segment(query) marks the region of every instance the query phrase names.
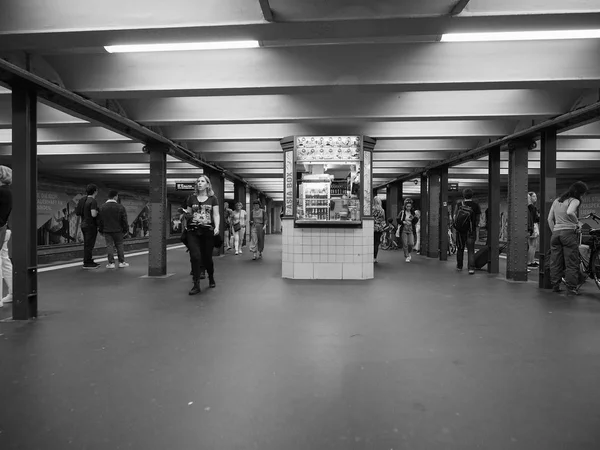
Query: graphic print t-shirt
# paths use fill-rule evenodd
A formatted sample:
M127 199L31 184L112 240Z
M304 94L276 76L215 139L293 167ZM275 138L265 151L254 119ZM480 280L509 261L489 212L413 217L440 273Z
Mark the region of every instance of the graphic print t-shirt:
M202 202L199 201L196 195L192 195L188 197L187 206L192 209L192 218L188 225L189 228L203 230L214 230L213 207L218 205L216 198L213 196L208 197L206 201Z

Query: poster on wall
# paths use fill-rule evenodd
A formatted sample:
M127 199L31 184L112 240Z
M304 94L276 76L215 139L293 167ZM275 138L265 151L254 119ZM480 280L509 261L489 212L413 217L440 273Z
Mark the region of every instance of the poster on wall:
M82 220L74 212L79 199L83 196L82 189L70 187L61 187L46 188L42 187L37 193L37 237L39 246L74 244L83 244L83 237L80 226ZM126 194L121 194L120 202L125 206L128 218L129 229L125 237L126 239L148 237L149 214L147 201L130 197ZM108 190L100 188L96 199L100 208L107 198ZM105 247L105 242L103 236L99 234L96 240L95 247ZM17 225L13 223L13 227Z
M179 204L175 204L171 203L170 206L170 234L180 234L182 231L182 227L181 214L178 210L180 206Z

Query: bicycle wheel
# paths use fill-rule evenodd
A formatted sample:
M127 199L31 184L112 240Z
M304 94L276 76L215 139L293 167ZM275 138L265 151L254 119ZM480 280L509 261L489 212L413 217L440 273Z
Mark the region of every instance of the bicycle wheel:
M387 232L382 234L380 244L380 248L383 250L387 250L389 249L391 244L390 241L389 236L389 232L388 234Z
M590 270L589 272L595 282L599 290L600 288L600 251L596 251L591 255L590 260Z

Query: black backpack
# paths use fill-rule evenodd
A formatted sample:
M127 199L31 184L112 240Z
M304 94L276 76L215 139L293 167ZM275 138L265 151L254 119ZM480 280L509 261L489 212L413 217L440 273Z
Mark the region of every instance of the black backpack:
M458 207L455 217L454 222L454 226L457 231L463 233L472 231L473 219L474 212L472 207L462 202Z
M78 216L83 217L85 205L88 197L87 198L87 195L80 198L75 209L75 213L77 217Z

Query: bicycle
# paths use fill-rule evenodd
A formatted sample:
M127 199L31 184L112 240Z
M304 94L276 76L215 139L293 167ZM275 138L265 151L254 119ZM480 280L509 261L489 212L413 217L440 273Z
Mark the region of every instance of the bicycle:
M582 244L583 235L580 235L580 254L581 258L580 269L582 280L578 287L584 284L588 277L594 281L599 290L600 288L600 228L590 229L589 236L590 234L591 240L590 245ZM592 212L582 219L593 219L596 223L600 224L600 216L599 216ZM585 257L589 254L589 259ZM586 254L582 253L582 249Z
M384 227L380 243L380 248L383 250L398 250L399 248L395 235L396 228L391 224L389 224Z

